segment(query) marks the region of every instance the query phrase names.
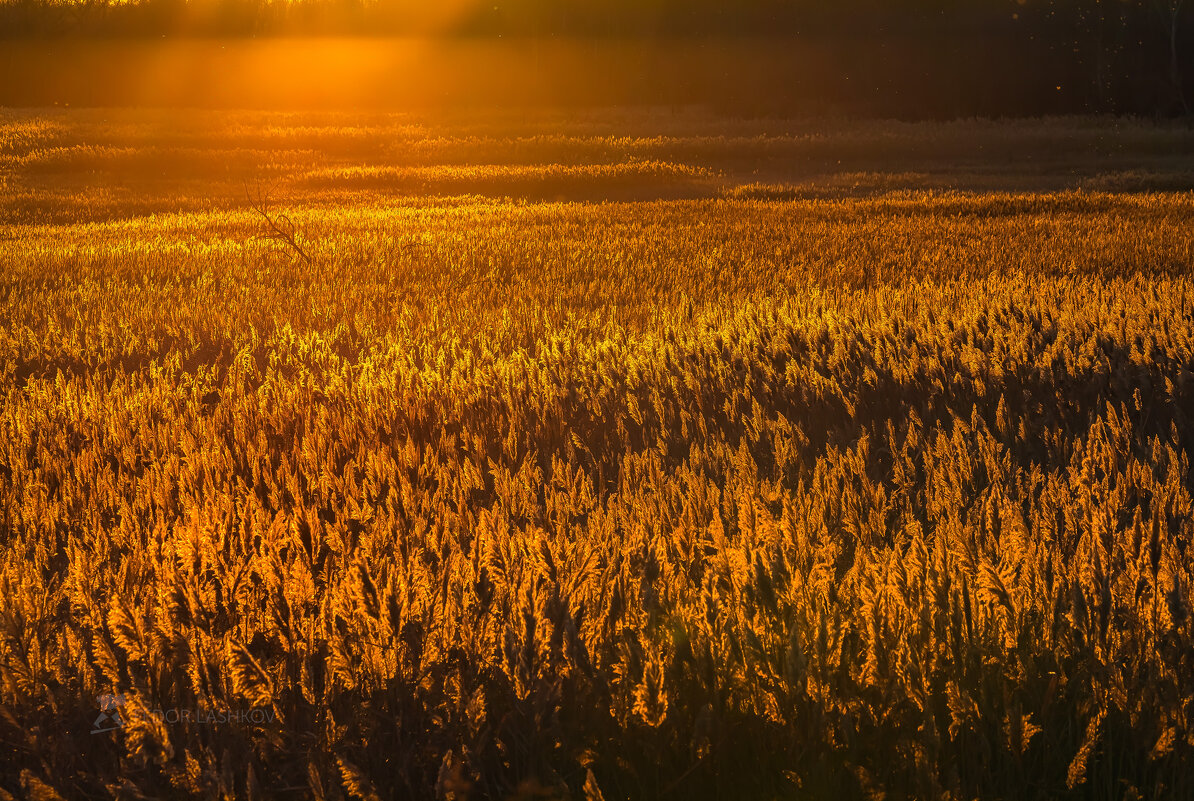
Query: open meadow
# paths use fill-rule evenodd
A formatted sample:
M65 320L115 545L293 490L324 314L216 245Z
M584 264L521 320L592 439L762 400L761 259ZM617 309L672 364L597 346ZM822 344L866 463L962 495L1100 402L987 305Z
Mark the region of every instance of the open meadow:
M1194 133L1187 127L1101 119L926 123L727 119L688 109L434 115L0 109L0 798L389 799L1192 799L1194 794Z

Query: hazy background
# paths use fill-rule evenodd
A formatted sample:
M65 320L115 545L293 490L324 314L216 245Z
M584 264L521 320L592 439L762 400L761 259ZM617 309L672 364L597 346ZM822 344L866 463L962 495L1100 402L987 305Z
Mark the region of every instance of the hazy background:
M451 0L433 5L405 0L154 0L69 2L1 0L0 10L0 104L142 104L288 108L484 104L705 104L740 113L839 113L909 118L1107 112L1171 116L1189 113L1194 45L1194 3L1187 0L788 0Z

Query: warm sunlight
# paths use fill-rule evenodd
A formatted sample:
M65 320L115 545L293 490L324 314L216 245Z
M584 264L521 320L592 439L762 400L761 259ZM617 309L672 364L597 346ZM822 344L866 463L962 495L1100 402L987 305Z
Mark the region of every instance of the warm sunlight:
M1179 0L456 0L0 0L0 801L292 801L1137 801L1194 800L1194 8Z

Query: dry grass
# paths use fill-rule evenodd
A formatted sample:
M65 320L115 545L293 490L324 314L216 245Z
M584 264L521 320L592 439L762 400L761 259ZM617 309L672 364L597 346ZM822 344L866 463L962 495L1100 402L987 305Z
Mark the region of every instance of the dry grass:
M469 167L451 191L342 186L342 175L412 175L376 157L328 155L374 144L379 134L269 128L262 119L202 118L239 139L299 139L274 197L312 265L265 234L235 177L191 184L183 166L101 206L86 198L78 161L52 175L27 166L48 136L70 149L72 126L93 125L97 164L148 129L69 115L11 116L4 122L8 225L0 229L0 744L0 788L17 797L612 798L1182 798L1194 793L1191 450L1194 445L1194 201L1183 193L923 190L915 166L843 169L831 198L778 191L793 175L747 179L724 162L670 161L718 174L706 197L631 203L537 203L479 196L475 184L500 184L510 173ZM151 709L268 710L258 722L160 721ZM92 736L97 695L123 693L123 730ZM1072 129L1012 125L984 137L1079 137ZM1092 155L1077 180L1123 170ZM950 137L949 126L905 130L911 141ZM1147 131L1132 129L1139 151L1155 147ZM436 132L413 128L412 142L437 142ZM319 188L299 179L328 169Z

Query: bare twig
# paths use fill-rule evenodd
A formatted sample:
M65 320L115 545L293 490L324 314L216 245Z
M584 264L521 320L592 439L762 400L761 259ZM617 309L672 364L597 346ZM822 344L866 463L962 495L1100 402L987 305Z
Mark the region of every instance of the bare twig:
M313 265L313 260L307 252L297 241L295 225L289 216L284 214L271 216L269 212L269 200L258 184L255 197L249 193L246 185L246 199L250 207L265 221L268 231L259 237L281 243L293 251L309 266Z

